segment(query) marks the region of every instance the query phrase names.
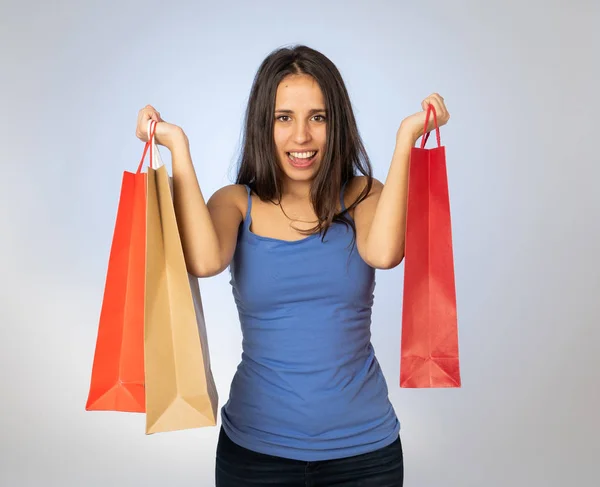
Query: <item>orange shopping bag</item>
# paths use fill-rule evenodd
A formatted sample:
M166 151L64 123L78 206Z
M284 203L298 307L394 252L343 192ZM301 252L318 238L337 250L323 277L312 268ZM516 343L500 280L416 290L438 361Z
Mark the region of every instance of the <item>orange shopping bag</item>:
M431 112L433 114L438 146L432 149L424 149L429 133L423 135L420 148L411 149L408 188L405 247L405 263L401 347L400 386L407 388L461 387L459 360L457 315L451 223L445 149L441 144L435 109L430 103L426 115L425 128L427 128Z
M136 173L124 172L109 259L99 323L86 410L102 410L132 412L145 412L144 339L146 230L146 198L147 174L140 172L150 145L148 141L145 148Z

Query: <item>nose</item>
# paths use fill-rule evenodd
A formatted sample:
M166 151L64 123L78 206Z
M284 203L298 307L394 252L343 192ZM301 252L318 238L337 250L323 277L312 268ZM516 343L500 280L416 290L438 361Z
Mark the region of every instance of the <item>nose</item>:
M310 131L309 124L305 121L300 120L295 124L293 136L294 142L297 144L303 144L311 140L311 136Z

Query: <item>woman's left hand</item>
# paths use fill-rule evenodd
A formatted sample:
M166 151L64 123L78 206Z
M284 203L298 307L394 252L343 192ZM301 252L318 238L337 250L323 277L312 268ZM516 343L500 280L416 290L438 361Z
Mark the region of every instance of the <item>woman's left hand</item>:
M446 124L450 117L449 113L445 105L443 97L436 93L434 93L423 100L421 105L423 110L407 117L403 120L397 133L397 139L404 139L409 138L413 145L419 137L424 134L424 127L428 105L432 104L435 109L438 126L440 127ZM429 132L435 128L433 113L431 113L427 128L425 132Z

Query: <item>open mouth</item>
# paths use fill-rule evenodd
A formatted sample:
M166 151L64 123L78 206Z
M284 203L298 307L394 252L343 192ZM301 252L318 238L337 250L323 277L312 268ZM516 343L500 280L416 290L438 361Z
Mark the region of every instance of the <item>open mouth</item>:
M311 165L316 159L318 151L308 151L304 152L286 152L289 161L293 166L298 167L307 167Z

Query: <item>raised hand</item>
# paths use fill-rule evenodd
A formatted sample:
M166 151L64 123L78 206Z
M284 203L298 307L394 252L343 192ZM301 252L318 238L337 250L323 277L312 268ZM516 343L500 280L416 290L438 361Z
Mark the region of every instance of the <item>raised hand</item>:
M185 135L179 126L166 122L162 119L160 113L152 105L147 105L139 111L137 120L136 135L142 142L147 142L148 138L148 122L151 120L157 122L155 133L155 139L157 144L164 146L171 150L174 142L180 137Z
M444 102L444 98L437 93L433 93L422 101L421 105L423 110L407 117L403 120L397 133L397 137L409 137L413 142L423 135L428 105L432 104L435 109L438 126L440 127L444 125L448 122L450 115ZM432 131L435 127L433 114L431 114L426 132Z

